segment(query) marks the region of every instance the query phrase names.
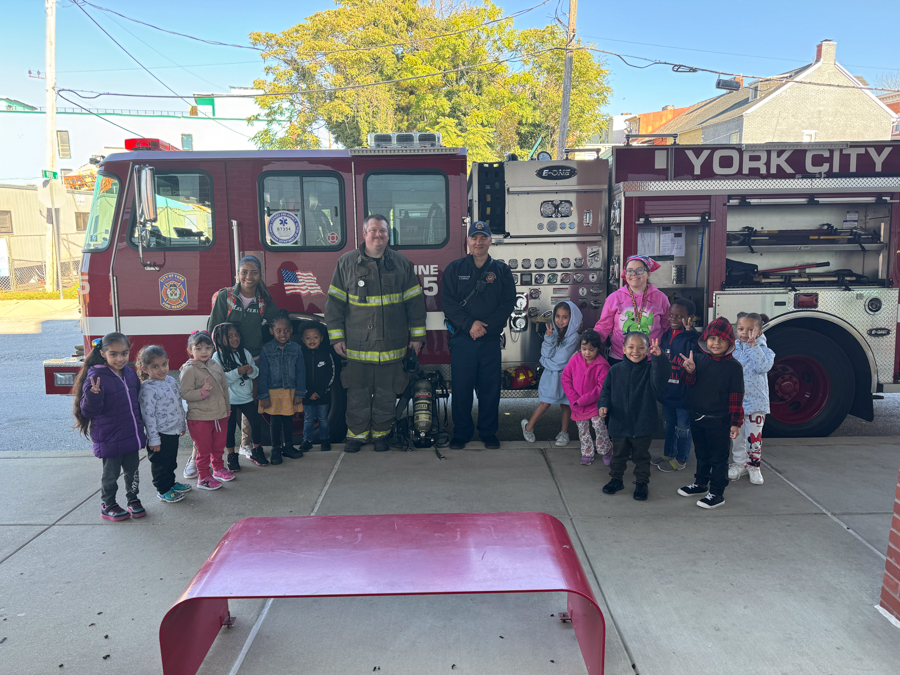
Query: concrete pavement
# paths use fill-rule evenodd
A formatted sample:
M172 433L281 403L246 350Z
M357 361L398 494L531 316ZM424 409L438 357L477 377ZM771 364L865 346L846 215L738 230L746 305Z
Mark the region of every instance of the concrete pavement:
M895 673L900 659L900 632L876 611L900 451L896 437L766 441L763 487L743 481L729 486L724 507L708 513L674 492L691 478L687 471L652 475L649 502L635 503L628 490L611 497L600 493L607 472L601 463L582 468L575 443L561 449L546 444L504 443L500 451L483 451L477 442L439 462L431 451L345 454L314 452L278 467L245 466L236 481L213 493L192 492L180 504L166 505L155 500L146 461L140 465L148 517L116 524L99 519L99 461L85 452L0 452L0 671L25 675L49 673L161 673L157 635L159 621L230 525L244 516L540 510L558 517L567 527L608 619L607 674L667 675L712 670L718 673ZM566 606L561 594L527 595L232 602L238 625L221 633L200 672L251 675L286 672L329 673L585 673L571 627L550 616ZM180 467L190 450L184 439Z

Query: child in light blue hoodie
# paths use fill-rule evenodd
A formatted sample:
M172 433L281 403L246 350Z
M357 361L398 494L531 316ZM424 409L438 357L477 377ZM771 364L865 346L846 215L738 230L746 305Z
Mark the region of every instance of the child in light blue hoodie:
M760 485L764 482L761 474L760 461L762 438L762 431L766 415L770 412L768 378L767 373L773 368L775 353L767 347L765 336L762 333L763 325L768 322L768 317L763 314L742 312L738 314L736 329L737 341L732 356L742 364L744 373L744 397L743 401L744 419L740 432L732 447L733 462L729 468L728 475L730 480L737 481L743 475L748 474L751 484Z

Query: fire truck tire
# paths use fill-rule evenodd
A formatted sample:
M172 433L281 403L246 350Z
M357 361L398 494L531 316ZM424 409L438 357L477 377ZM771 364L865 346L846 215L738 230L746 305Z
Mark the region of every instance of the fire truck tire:
M768 375L771 409L765 425L765 435L777 437L827 437L839 427L849 412L855 392L855 379L849 358L838 344L824 335L808 329L784 327L767 332L767 344L775 353L775 362Z

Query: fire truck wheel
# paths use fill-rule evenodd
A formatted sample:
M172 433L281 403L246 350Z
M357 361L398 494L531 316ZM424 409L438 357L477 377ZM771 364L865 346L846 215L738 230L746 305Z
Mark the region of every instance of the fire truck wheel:
M768 375L771 411L765 426L765 435L783 437L817 437L828 436L839 427L849 412L855 391L855 379L850 361L839 345L829 338L817 332L806 329L785 327L767 332L767 344L775 353L775 362Z

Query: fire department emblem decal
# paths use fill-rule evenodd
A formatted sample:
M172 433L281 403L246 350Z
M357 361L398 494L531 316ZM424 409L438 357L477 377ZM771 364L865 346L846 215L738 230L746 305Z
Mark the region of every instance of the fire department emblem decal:
M485 277L485 281L488 283L492 283L496 278L496 276L493 272L489 272Z
M160 302L162 307L168 310L175 311L182 309L188 305L187 281L185 277L176 273L168 273L159 278L160 294Z

